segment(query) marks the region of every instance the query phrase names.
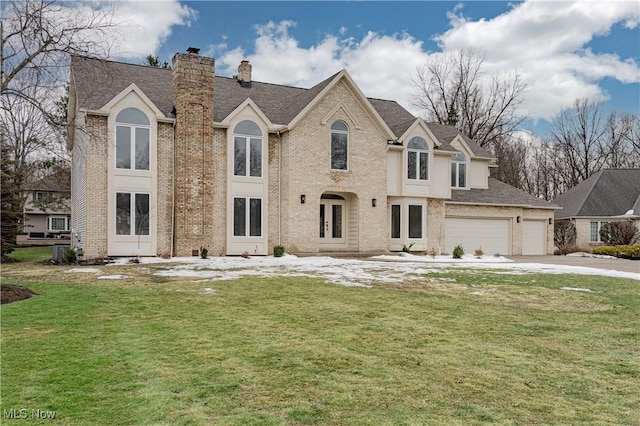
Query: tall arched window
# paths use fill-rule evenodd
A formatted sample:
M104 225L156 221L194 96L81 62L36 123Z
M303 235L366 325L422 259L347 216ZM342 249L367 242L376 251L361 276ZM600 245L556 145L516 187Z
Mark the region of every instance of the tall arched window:
M428 180L429 160L429 146L423 138L419 137L413 137L409 142L407 146L407 178L414 180Z
M348 170L348 154L349 134L349 130L346 124L342 121L335 121L331 127L331 169L336 170Z
M459 152L452 158L451 177L451 186L455 188L466 188L466 169L467 161L466 157L463 152Z
M147 116L141 110L134 108L125 108L116 117L116 168L120 169L149 170L150 154L150 122Z
M248 120L244 120L237 124L234 129L234 176L262 177L262 159L263 145L262 132L259 126L255 123Z

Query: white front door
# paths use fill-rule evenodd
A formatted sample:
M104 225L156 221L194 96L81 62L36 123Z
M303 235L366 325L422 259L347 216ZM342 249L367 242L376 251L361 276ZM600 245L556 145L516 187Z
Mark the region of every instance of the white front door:
M321 200L319 218L319 235L321 244L328 248L327 246L333 246L336 248L345 244L346 240L346 202L343 200Z

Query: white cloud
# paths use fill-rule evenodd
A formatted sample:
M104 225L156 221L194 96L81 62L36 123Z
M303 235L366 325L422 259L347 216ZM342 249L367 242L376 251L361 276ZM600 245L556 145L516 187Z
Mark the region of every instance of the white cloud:
M485 64L488 75L517 71L524 75L528 82L527 98L522 107L524 113L536 119L551 118L564 108L570 107L576 98L585 97L595 101L606 100L608 96L598 84L602 78L611 78L627 84L640 82L640 69L635 60L622 58L614 53L595 53L584 46L596 36L607 36L613 25L620 23L628 28L635 28L640 20L640 11L635 1L564 1L560 2L529 1L515 5L508 11L491 19L470 20L464 16L462 4L455 5L449 15L451 29L434 37L444 53L473 48L486 52ZM367 96L394 99L410 110L414 91L411 84L416 68L432 56L442 54L423 51L422 41L406 33L387 35L369 32L360 41L346 35L346 28L341 28L337 34L329 34L312 47L301 47L291 31L296 25L292 20L255 26L257 37L251 54L239 48L225 51L216 48L220 55L217 59L218 72L233 74L241 59L249 59L253 65L254 80L310 87L343 68L349 72Z
M147 55L156 53L159 48L171 34L173 27L177 25L188 25L197 18L197 12L185 5L181 5L178 0L158 0L150 7L151 3L143 1L122 1L72 2L56 4L50 8L49 14L53 17L54 21L67 26L76 22L82 27L89 25L96 29L82 33L82 38L96 41L95 48L100 50L87 53L108 54L110 57L124 59L141 58ZM109 47L105 53L105 46Z
M119 39L114 50L114 56L122 58L135 58L155 53L158 49L171 34L173 26L184 25L189 26L191 22L197 18L197 12L185 5L180 4L178 0L161 0L150 7L150 3L138 1L119 1L115 3L114 18L117 22L123 22L127 29L123 31L127 34Z
M450 18L451 30L437 36L436 40L444 51L453 51L465 48L474 48L486 52L485 64L490 72L508 69L521 70L527 78L529 87L527 100L523 106L528 114L536 118L551 118L563 108L570 106L576 98L587 97L593 100L605 100L607 95L597 82L604 78L612 78L624 83L640 83L640 69L634 59L623 59L613 53L595 53L583 47L595 37L608 35L614 24L623 23L628 28L634 28L640 18L640 10L636 1L564 1L560 2L528 1L517 5L509 11L490 20L472 21L457 13Z

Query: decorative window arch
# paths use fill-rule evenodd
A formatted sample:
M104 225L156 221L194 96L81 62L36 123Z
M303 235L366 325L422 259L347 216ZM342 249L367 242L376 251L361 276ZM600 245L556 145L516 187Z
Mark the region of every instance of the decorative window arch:
M262 177L263 161L263 137L262 130L255 122L247 120L243 120L234 127L234 176Z
M116 129L116 149L115 160L117 169L144 170L149 170L150 164L150 132L151 128L149 119L143 111L135 108L125 108L117 114L115 121Z
M407 178L413 180L428 180L429 176L429 146L423 138L417 136L412 138L411 138L407 146Z
M349 139L349 129L346 123L340 120L334 122L331 127L331 170L348 170Z
M452 159L451 172L451 186L454 188L465 188L466 184L467 158L464 153L459 151Z

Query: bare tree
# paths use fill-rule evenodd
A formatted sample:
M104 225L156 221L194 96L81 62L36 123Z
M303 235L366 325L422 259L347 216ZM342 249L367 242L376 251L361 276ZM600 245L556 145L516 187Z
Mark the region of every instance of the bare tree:
M584 99L575 100L574 108L562 111L558 117L552 122L549 141L556 149L556 158L560 162L558 170L568 190L604 168L615 168L634 167L637 163L637 154L634 147L637 142L637 133L635 133L637 117L633 115L627 115L619 116L614 112L606 116L602 111L601 105Z
M523 95L526 85L521 74L515 72L489 78L483 72L484 55L474 50L462 50L457 52L435 57L417 70L413 83L417 91L413 104L424 112L427 119L438 123L455 125L458 129L483 147L489 147L502 141L503 136L511 134L524 119L517 110L523 99Z
M2 74L0 84L1 95L11 95L20 97L32 103L48 118L51 105L45 101L51 99L50 91L60 87L67 80L69 59L70 55L88 55L106 57L115 39L117 25L113 23L111 6L88 13L84 7L80 13L52 1L22 0L2 1L2 24L0 42L2 49Z
M117 39L117 25L112 20L112 5L100 4L101 10L84 7L73 10L67 7L68 3L57 3L53 1L16 0L1 2L0 43L2 50L0 88L0 126L3 158L8 166L3 168L3 181L10 182L14 187L22 189L27 181L31 179L41 166L54 164L56 159L66 160L66 152L62 144L66 115L60 109L65 107L64 95L71 55L106 57L112 45ZM3 232L10 227L20 228L20 220L5 224L3 216ZM11 204L12 208L21 208L24 204L24 193L21 202ZM15 218L21 215L21 210L7 217Z

